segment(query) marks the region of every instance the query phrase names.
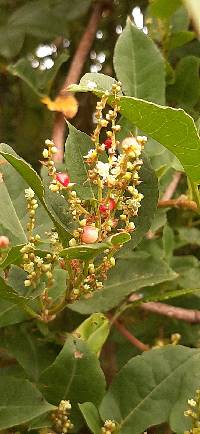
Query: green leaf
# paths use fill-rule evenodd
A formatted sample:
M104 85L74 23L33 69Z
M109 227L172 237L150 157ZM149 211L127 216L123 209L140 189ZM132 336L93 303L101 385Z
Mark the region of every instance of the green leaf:
M100 413L103 419L113 419L119 422L120 425L119 434L139 434L152 425L158 425L164 422L168 422L173 432L184 432L187 427L187 421L183 414L187 406L188 397L194 396L195 390L199 387L200 377L199 365L200 361L200 351L180 346L167 346L160 349L154 349L132 359L124 366L116 377L109 389L100 407Z
M125 232L120 232L122 233L118 233L111 236L109 240L110 241L112 245L117 246L128 242L132 239L131 238L130 234Z
M20 306L16 304L16 302L7 301L6 299L1 299L0 308L0 328L2 327L6 327L10 325L16 324L27 320L30 319L30 315L29 315L22 310Z
M19 218L16 210L10 196L5 184L2 179L2 181L0 181L0 195L1 203L4 205L0 207L0 225L2 229L1 229L4 234L8 236L9 240L14 243L26 243L27 240L26 235L23 228Z
M53 362L55 356L55 352L51 346L37 338L22 326L16 326L11 328L5 329L4 336L5 347L9 352L17 361L22 367L24 369L30 380L38 381L39 376L42 371L49 365Z
M132 96L161 104L164 104L165 100L165 71L164 62L160 52L152 40L128 20L125 28L116 43L113 62L115 70L118 80L122 82L122 87L126 95Z
M186 44L194 39L196 35L195 36L195 32L189 31L181 31L173 33L172 34L169 41L169 49L172 50L176 48L180 47Z
M9 301L14 302L17 304L22 304L26 303L26 298L22 296L10 286L6 284L6 283L1 276L0 279L0 297L4 299Z
M19 379L8 376L0 377L0 429L4 429L9 428L13 426L26 423L35 417L43 414L56 408L52 404L47 403L39 391L27 380L23 379Z
M105 312L120 304L127 296L133 292L137 291L141 288L147 286L152 286L165 281L175 279L177 275L170 269L166 263L160 260L154 260L149 255L139 257L131 252L129 250L124 257L117 259L116 263L117 271L113 268L109 273L108 278L105 284L104 289L98 292L95 292L92 298L86 300L83 298L73 304L68 306L71 310L79 312L83 314L88 314L94 312Z
M97 409L92 402L86 402L82 404L79 404L79 408L90 430L93 434L101 434L101 431L102 423Z
M198 102L200 95L200 81L199 77L200 59L194 56L187 56L182 58L179 63L176 69L175 83L173 85L169 86L168 91L170 99L186 107L192 107Z
M121 114L138 127L147 135L148 135L160 143L172 152L177 157L184 168L188 176L196 183L200 182L200 140L195 123L191 116L181 109L176 109L169 107L163 107L153 103L131 97L122 96L120 99ZM81 80L80 85L72 86L73 91L79 91L81 92L92 91L100 96L102 94L102 90L98 90L98 82L104 83L103 74L96 74L92 74L91 78L92 82L96 87L91 89L84 84L84 79ZM87 74L87 83L90 82L90 74ZM174 125L176 125L176 129L174 129ZM112 103L112 98L109 102Z
M8 70L11 74L20 78L41 98L49 94L52 84L59 70L61 65L68 59L69 55L68 53L62 52L55 60L54 65L51 69L43 71L39 68L35 69L32 65L30 60L26 58L21 58L14 64L8 66Z
M90 199L95 198L95 190L93 185L88 178L88 167L83 156L87 155L89 150L93 147L93 143L90 137L86 134L78 130L73 126L68 123L69 129L69 135L68 135L65 147L65 162L67 171L70 177L70 180L76 184L74 188L77 192L79 197L83 199Z
M94 91L94 93L97 89L98 91L103 92L107 90L110 92L112 89L112 85L117 82L116 81L115 79L109 76L104 74L90 73L86 73L81 79L79 85L73 84L69 86L68 85L68 90L72 91L73 92L83 92Z
M0 153L17 171L34 191L36 195L47 212L48 212L49 216L53 222L63 241L64 245L66 245L67 240L72 237L70 233L65 229L62 223L56 220L56 219L47 205L45 201L44 194L44 189L40 178L33 168L26 162L14 152L12 148L5 144L0 144Z
M0 268L4 269L11 265L12 264L20 263L22 256L21 250L24 245L25 244L20 244L22 245L17 245L11 248L8 253L6 257L0 262Z
M57 405L62 399L69 399L72 404L72 408L78 402L82 403L88 400L97 405L99 404L104 394L105 388L105 382L103 373L101 369L97 358L91 351L86 343L77 338L69 337L65 343L64 346L51 366L42 373L40 379L41 387L47 400Z
M106 250L112 246L108 243L95 243L97 244L93 244L81 245L67 248L63 250L59 253L59 256L62 257L69 259L89 260L95 257Z
M155 16L162 19L169 19L173 14L181 5L181 0L175 0L171 1L167 0L154 0L151 2L150 9L150 13Z
M102 348L102 347L106 340L110 331L110 324L108 319L101 313L95 313L91 315L91 316L81 323L74 333L74 335L76 335L86 342L91 351L98 355Z
M169 107L162 107L155 104L133 98L126 97L122 97L120 102L121 112L129 121L134 123L145 133L160 143L172 152L179 160L190 178L197 183L200 182L200 141L194 121L183 109L176 109ZM176 129L174 129L174 125L176 125Z

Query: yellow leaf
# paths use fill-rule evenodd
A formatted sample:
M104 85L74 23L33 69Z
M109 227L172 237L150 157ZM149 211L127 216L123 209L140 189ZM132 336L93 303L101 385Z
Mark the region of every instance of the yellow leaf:
M51 100L48 96L43 97L41 100L47 106L50 111L57 111L62 112L65 116L66 118L70 119L74 117L77 113L78 109L78 103L76 99L73 95L58 95L55 100Z

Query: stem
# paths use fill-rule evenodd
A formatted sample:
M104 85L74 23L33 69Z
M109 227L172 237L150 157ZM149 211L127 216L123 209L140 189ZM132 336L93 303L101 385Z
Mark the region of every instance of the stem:
M200 212L198 209L196 202L189 200L186 198L178 197L180 198L175 199L163 200L159 200L158 205L159 208L171 207L175 207L180 208L189 209L197 213L199 213Z
M131 333L129 332L123 324L116 320L115 319L113 323L116 328L125 338L131 342L131 344L135 346L141 351L148 351L149 349L149 345L147 345L142 342L138 339Z
M162 200L167 200L171 199L176 190L177 187L181 178L182 174L181 172L175 172L172 180L167 187L165 192L162 197Z

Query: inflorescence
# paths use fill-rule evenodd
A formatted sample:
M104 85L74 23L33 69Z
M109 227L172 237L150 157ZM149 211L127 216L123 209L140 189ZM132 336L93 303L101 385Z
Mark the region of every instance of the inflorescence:
M192 422L192 427L189 431L185 431L184 434L200 434L200 390L197 390L194 399L192 398L188 400L189 409L184 412L184 414L186 417L190 417Z
M69 247L105 242L114 234L122 232L130 233L135 230L134 218L138 213L143 195L138 191L138 187L141 182L139 172L142 165L142 150L146 141L146 137L139 136L135 137L126 137L120 142L116 136L121 130L121 126L117 123L120 110L120 104L121 82L112 85L112 94L106 91L97 103L95 115L96 121L96 126L91 138L94 145L84 157L88 175L88 180L91 184L96 196L90 200L84 200L76 193L76 185L67 173L57 172L54 162L54 157L57 151L53 141L46 140L43 155L44 160L42 164L46 167L51 180L49 188L54 194L61 194L67 201L74 223L73 235L69 242ZM48 289L53 283L53 271L56 263L68 272L69 282L65 298L60 304L74 301L82 295L91 296L94 290L101 289L109 269L115 265L115 253L122 245L110 245L104 252L100 260L83 261L78 259L67 259L59 258L59 252L62 248L58 235L54 233L57 237L52 255L40 258L36 253L36 246L40 239L39 235L34 235L35 221L35 213L38 205L33 192L30 188L25 191L29 216L27 228L29 235L29 243L22 248L23 258L23 268L28 274L25 282L25 286L34 288L42 274L46 274L47 282L46 287L43 293L43 319L51 318L50 312L51 300L48 296ZM106 105L110 96L112 100L112 109L106 110Z

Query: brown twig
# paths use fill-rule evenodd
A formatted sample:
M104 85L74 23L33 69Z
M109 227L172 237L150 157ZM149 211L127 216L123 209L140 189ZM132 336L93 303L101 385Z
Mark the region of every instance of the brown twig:
M173 306L158 302L146 302L148 303L143 303L139 306L142 310L154 313L176 319L186 321L184 322L193 323L200 323L200 311L196 310L182 308Z
M181 172L175 172L173 176L172 180L167 187L165 192L162 197L162 200L167 200L171 199L176 190L177 187L181 178L182 174Z
M198 208L196 202L195 202L186 198L180 197L176 199L162 200L164 199L159 200L158 205L159 208L174 207L180 208L189 209L195 212L197 212Z
M130 333L122 323L116 320L114 320L113 323L116 328L125 338L131 342L131 344L135 346L141 351L145 351L149 350L149 346L145 344L138 339L131 333Z
M69 69L67 76L61 89L59 93L60 96L65 95L68 93L66 89L71 84L77 83L80 77L83 67L85 63L95 37L96 31L104 9L106 5L102 2L95 2L92 13L85 31L81 39L74 56ZM61 162L63 161L64 148L64 144L65 128L66 124L65 119L63 113L57 112L55 116L52 135L52 139L58 149L55 159L56 161Z

